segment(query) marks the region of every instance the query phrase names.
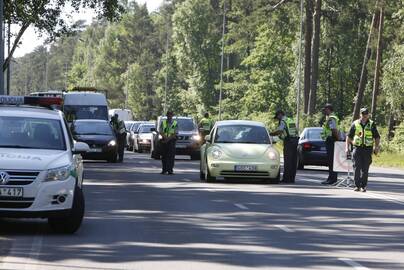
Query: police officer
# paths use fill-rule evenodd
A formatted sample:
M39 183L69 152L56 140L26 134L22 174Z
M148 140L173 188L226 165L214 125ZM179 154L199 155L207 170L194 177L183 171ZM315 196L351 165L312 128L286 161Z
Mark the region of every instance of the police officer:
M329 166L329 175L326 181L322 182L322 184L331 185L337 182L337 177L338 177L337 173L333 171L334 147L334 143L339 140L339 129L338 131L339 123L339 118L334 114L333 110L333 106L330 104L326 104L323 109L323 112L325 116L325 120L322 127L323 129L321 133L321 138L325 141L327 154L327 158Z
M296 174L297 164L297 154L298 136L298 132L294 120L285 116L285 113L281 110L277 110L273 119L277 119L279 121L278 128L276 131L270 133L271 136L279 136L284 143L283 153L284 157L284 169L282 183L294 183Z
M162 137L161 142L162 166L162 170L161 174L173 174L174 163L175 161L176 142L178 131L178 126L177 121L173 119L173 111L168 111L166 116L168 117L162 121L159 132Z
M208 112L206 112L201 120L199 124L199 130L201 131L201 135L203 139L204 139L206 135L209 135L213 127L214 123L212 119L210 117Z
M346 152L349 153L349 147L351 143L354 146L353 153L354 178L355 182L355 191L359 191L366 192L366 190L368 179L368 173L370 165L372 162L372 152L376 154L380 151L380 135L373 120L370 120L368 108L362 108L360 111L361 114L359 119L353 122L346 139Z
M111 126L112 126L115 133L117 139L118 153L118 160L119 162L123 162L124 156L124 151L126 140L126 129L125 125L123 121L119 120L118 115L119 114L115 114L115 115L111 117Z

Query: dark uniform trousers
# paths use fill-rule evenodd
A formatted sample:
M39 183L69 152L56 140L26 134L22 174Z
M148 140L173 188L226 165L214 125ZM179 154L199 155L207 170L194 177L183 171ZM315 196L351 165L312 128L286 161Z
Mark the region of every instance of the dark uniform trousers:
M118 159L121 163L122 162L124 158L124 154L126 139L126 132L122 134L117 134L118 144Z
M329 166L329 175L327 181L333 183L335 183L338 179L337 180L338 175L337 173L333 171L334 150L335 144L335 139L332 137L328 137L326 140L326 144L327 158Z
M175 161L176 143L176 141L174 140L170 140L169 142L163 143L161 145L162 165L162 171L165 172L173 172L174 165Z
M367 186L368 178L368 174L369 168L372 162L372 154L373 150L372 147L355 147L353 151L353 156L352 154L353 160L354 174L354 178L356 187L360 188L364 188Z
M294 137L291 137L286 139L285 138L283 151L284 159L284 163L283 182L287 182L294 183L295 181L296 172L297 168L297 154L298 138Z

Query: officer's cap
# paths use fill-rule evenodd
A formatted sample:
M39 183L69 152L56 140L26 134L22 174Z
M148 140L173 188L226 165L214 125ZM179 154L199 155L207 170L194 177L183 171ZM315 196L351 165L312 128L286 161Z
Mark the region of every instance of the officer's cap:
M328 103L324 105L326 106L323 107L323 109L328 109L332 111L333 111L333 107L332 104Z
M275 120L277 118L279 114L285 115L283 114L285 114L283 110L278 109L275 113L274 118Z
M365 107L364 107L360 109L360 113L363 114L369 114L369 112L367 108Z

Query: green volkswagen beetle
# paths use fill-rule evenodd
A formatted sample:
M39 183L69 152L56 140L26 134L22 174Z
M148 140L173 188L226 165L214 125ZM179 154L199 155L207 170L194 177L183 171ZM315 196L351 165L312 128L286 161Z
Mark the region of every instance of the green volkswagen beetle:
M232 120L230 121L223 121L217 122L210 134L205 138L206 142L201 148L200 179L209 182L215 181L217 177L230 178L261 179L267 182L279 183L280 173L280 153L273 147L271 139L264 124L259 122L251 121Z

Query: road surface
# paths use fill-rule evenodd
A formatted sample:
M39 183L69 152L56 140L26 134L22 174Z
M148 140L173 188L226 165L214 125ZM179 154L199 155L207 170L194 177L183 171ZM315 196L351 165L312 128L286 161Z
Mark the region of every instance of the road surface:
M109 164L101 162L86 163L85 181L86 215L83 225L75 235L59 235L51 232L44 220L0 220L0 269L58 270L75 269L117 270L124 269L159 270L164 269L187 270L246 269L361 269L404 269L404 172L396 170L372 169L368 193L358 193L346 188L324 187L319 183L326 178L326 170L319 168L299 171L296 185L269 185L258 182L237 181L208 184L199 181L199 162L177 159L175 176L160 176L160 162L152 160L146 154L128 154L124 164Z

